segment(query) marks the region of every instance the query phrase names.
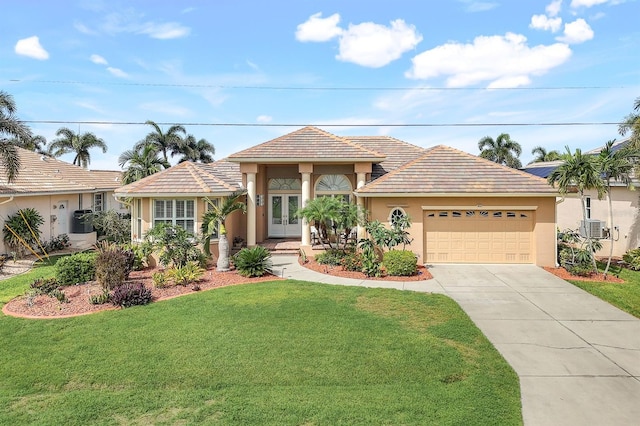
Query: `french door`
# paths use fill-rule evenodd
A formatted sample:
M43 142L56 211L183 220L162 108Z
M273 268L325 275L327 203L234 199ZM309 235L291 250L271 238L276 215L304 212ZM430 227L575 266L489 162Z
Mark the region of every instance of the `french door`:
M301 237L301 226L302 220L295 215L300 206L301 195L297 194L269 194L268 231L270 237Z

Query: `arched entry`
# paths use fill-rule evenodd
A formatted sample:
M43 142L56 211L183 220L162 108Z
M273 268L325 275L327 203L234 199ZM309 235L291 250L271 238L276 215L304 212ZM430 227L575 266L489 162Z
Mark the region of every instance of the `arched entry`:
M302 220L296 216L296 212L301 206L301 183L300 179L283 178L269 179L268 231L269 237L281 238L286 237L300 237L302 232Z

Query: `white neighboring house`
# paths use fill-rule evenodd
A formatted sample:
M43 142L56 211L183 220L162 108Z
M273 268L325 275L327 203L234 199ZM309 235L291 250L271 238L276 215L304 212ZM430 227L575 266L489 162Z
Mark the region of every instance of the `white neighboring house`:
M4 166L0 165L0 219L3 229L7 218L24 208L34 208L39 211L45 222L40 228L42 241L47 241L62 234L68 234L73 248L90 248L96 241L96 233L80 219L81 215L89 211L104 211L113 209L121 213L128 213L128 208L113 197L113 191L121 185L121 171L92 171L34 152L18 148L21 166L17 179L11 183L7 182ZM0 242L0 253L8 253L10 249Z
M613 228L609 222L609 208L606 194L600 201L596 191L585 191L586 216L588 220L601 221L603 235L607 238L599 239L603 246L596 256L608 256L610 244L609 233L613 235L613 255L621 257L626 251L640 247L640 191L635 189L640 186L640 182L635 179L631 187L621 182L613 182L611 191L613 216ZM557 204L557 225L560 231L567 229L578 230L583 219L581 202L578 194L568 194ZM533 163L525 166L522 170L540 177L547 178L563 161ZM629 142L628 138L616 142L613 146L614 151L620 149ZM584 152L587 154L598 155L603 147Z

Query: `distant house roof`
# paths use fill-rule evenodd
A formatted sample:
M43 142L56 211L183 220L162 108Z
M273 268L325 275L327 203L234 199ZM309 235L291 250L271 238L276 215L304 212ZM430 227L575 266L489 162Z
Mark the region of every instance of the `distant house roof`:
M11 183L7 183L5 166L0 164L0 195L9 195L20 196L42 194L91 192L113 190L121 185L121 171L90 171L69 163L28 150L17 147L21 164L19 173L15 181Z
M612 151L615 152L628 145L631 140L631 138L626 138L624 139L615 141L612 147ZM604 149L605 145L599 147L586 152L584 154L597 155Z
M443 145L424 150L421 156L357 190L357 193L367 196L428 196L441 195L445 196L470 194L497 195L529 194L543 196L554 196L558 193L545 180L517 170L505 167L484 159Z
M527 165L521 169L522 171L545 179L559 166L564 162L561 160L555 160L557 161L544 162L532 163Z
M228 195L241 188L242 177L238 165L224 160L220 160L213 163L204 164L187 161L178 164L172 167L115 190L116 194L123 196L182 196Z

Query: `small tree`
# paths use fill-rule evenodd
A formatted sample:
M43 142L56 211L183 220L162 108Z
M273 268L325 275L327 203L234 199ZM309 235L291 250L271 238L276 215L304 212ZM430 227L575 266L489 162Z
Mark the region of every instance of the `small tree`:
M16 213L8 217L3 228L4 241L11 250L15 252L17 256L22 256L25 252L39 243L41 234L40 226L44 224L44 220L40 213L35 208L26 208L20 210Z
M340 214L342 208L343 202L334 197L322 196L312 200L309 200L305 206L297 211L296 215L301 218L314 225L318 231L321 243L325 248L325 242L329 240L329 228L335 233L333 226L337 225L341 219ZM332 248L331 244L329 241L329 247Z
M194 236L183 228L179 226L175 226L168 224L162 223L155 226L145 234L143 244L150 248L152 251L157 253L161 264L166 267L170 266L181 267L190 261L200 261L201 252L194 244Z
M110 210L86 214L96 230L99 239L117 243L126 243L131 241L131 223L130 218L125 217L111 208Z
M218 234L218 252L217 270L222 272L230 270L229 253L229 243L227 235L226 222L227 217L232 213L239 210L246 213L246 205L240 198L246 195L246 191L241 191L237 191L224 198L220 206L209 201L210 210L203 214L201 228L203 236L203 242L205 253L210 256L209 246L211 238L217 230Z

